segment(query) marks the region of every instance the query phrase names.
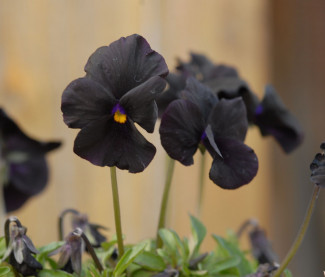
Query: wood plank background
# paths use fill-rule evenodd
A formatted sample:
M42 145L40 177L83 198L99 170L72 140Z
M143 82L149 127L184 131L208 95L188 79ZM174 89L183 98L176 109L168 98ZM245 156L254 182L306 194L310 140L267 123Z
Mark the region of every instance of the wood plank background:
M56 0L0 1L0 103L12 117L16 119L27 133L34 137L45 140L60 139L65 143L61 149L50 154L51 180L45 191L30 201L20 210L15 213L28 228L28 233L37 246L57 239L56 217L63 209L72 207L88 213L91 220L111 228L110 234L114 233L114 223L111 196L109 169L96 167L76 156L72 151L73 142L78 130L69 130L62 120L60 105L62 91L70 81L84 75L83 68L90 54L103 45L107 45L122 36L138 33L144 36L155 50L163 55L172 72L176 56L187 60L190 50L206 54L215 61L235 65L257 94L262 97L264 85L276 80L281 95L295 112L301 110L292 104L293 94L282 95L288 91L283 85L288 79L279 79L275 73L280 72L288 77L288 73L281 71L281 58L289 54L293 44L286 48L275 48L275 40L287 22L284 11L280 20L277 16L282 4L257 0L244 1L230 0L126 0L114 1ZM206 191L202 219L209 232L224 235L228 228L236 229L248 217L256 217L267 230L281 256L285 253L297 228L282 225L294 210L279 210L278 189L275 189L274 180L281 184L281 179L275 179L271 152L276 162L293 160L286 158L272 139L262 139L255 128L249 131L246 143L254 148L259 158L260 168L257 176L251 184L236 191L224 191L208 180L208 165L206 177ZM119 171L118 176L122 214L122 223L127 242L135 242L143 238L155 236L158 214L164 181L165 163L165 153L159 145L159 137L157 133L146 137L159 148L155 159L143 173L134 175ZM169 208L168 226L176 230L182 235L189 235L189 213L194 214L197 195L198 164L188 168L177 163ZM293 231L285 237L285 244L281 240L282 234L279 229ZM203 246L211 250L212 239L208 238ZM282 24L276 28L271 24L272 20ZM308 152L313 145L309 144L304 153ZM282 226L275 228L278 219ZM288 12L293 2L286 6ZM196 156L194 161L198 162L200 157ZM276 210L276 217L270 216ZM273 57L279 58L275 64Z

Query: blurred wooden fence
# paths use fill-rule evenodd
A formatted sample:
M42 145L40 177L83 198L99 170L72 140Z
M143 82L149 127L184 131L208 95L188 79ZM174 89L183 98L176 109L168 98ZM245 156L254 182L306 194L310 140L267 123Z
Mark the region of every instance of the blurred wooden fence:
M254 0L246 1L225 0L221 1L209 0L196 1L192 0L130 0L110 1L58 0L54 1L44 0L22 1L0 1L0 103L28 134L42 140L59 139L64 143L61 149L49 155L51 174L50 182L45 191L30 201L20 210L15 213L28 228L28 233L37 246L57 239L57 216L63 209L72 207L89 214L91 221L110 227L110 233L114 233L114 226L109 169L96 167L76 156L72 151L73 141L78 131L69 129L63 122L60 109L61 93L69 82L84 75L83 68L88 58L99 46L106 45L119 38L136 32L146 37L153 48L163 55L172 72L176 57L188 59L190 51L204 53L216 62L221 62L236 66L255 91L261 96L266 83L270 82L269 67L269 5L267 1ZM270 189L269 150L270 140L263 140L256 129L251 129L246 143L255 149L260 161L259 173L251 184L235 191L225 191L213 184L208 177L211 159L207 162L206 189L202 218L210 233L225 234L228 228L236 229L246 218L255 217L269 230ZM118 176L121 202L123 230L129 243L148 237L154 237L158 219L158 213L164 183L165 161L166 155L159 145L158 132L147 137L159 148L154 160L144 173L134 175L119 171ZM188 213L195 214L197 194L198 166L184 167L177 163L169 207L168 226L185 235L190 234ZM209 237L205 243L205 248L210 250L212 241Z

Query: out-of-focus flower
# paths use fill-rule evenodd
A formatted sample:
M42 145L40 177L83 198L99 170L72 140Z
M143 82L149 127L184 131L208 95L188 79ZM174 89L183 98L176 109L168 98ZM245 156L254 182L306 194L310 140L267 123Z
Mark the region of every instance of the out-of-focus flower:
M255 124L259 127L261 132L263 136L272 135L280 145L285 152L288 153L294 150L302 143L303 139L303 133L302 129L297 120L289 111L285 106L277 94L274 88L269 84L265 89L264 97L260 104L256 107L255 112Z
M223 188L230 189L234 189L248 183L255 177L258 167L258 162L254 151L243 143L248 126L245 106L241 98L237 98L232 100L224 100L218 101L217 97L212 93L210 89L193 78L188 78L186 88L182 93L182 99L173 101L168 107L162 117L160 130L161 141L162 145L170 157L179 161L185 165L191 165L193 162L193 156L200 145L203 145L213 157L213 161L209 176L212 181Z
M88 217L86 214L78 213L79 214L74 214L72 218L72 227L73 229L80 228L84 233L93 247L100 247L101 243L106 241L106 237L99 232L100 228L101 229L107 230L107 228L103 226L97 224L93 224L88 221Z
M83 242L79 232L73 231L65 238L65 244L48 255L54 255L59 254L60 256L58 262L58 267L62 270L67 272L70 273L77 272L75 273L79 274L81 273L82 263L82 255L84 248Z
M126 169L133 173L140 172L146 168L155 155L156 148L144 138L135 126L135 122L148 132L153 132L158 115L157 105L155 101L156 95L164 90L166 83L164 79L168 73L168 69L163 57L151 49L146 40L138 35L123 37L107 46L99 48L90 57L85 67L86 77L72 81L64 91L62 97L62 110L65 123L71 128L77 128L81 129L74 142L74 153L98 166L116 166L121 169Z
M260 227L256 226L249 232L249 236L252 247L252 253L255 258L260 264L264 264L266 263L271 265L275 265L277 262L277 258L275 254L272 249L271 244L267 238L266 235L265 231L260 228Z
M321 148L323 152L321 153L316 154L316 155L310 166L311 172L311 176L310 178L313 183L324 188L325 186L325 153L324 155L325 147L325 142L323 142L320 147Z
M0 181L4 183L3 187L6 210L8 212L18 209L31 197L41 192L46 186L48 179L48 169L45 157L46 153L59 147L61 143L59 142L40 142L25 135L14 121L6 114L4 110L0 108L0 165L1 175L4 179Z
M3 261L9 257L9 263L20 273L24 276L32 276L30 275L37 276L37 271L42 269L42 265L34 258L32 254L36 254L39 253L28 236L26 236L26 231L27 231L25 227L20 227L16 225L12 225L10 229L9 240L8 246L6 251L2 259Z

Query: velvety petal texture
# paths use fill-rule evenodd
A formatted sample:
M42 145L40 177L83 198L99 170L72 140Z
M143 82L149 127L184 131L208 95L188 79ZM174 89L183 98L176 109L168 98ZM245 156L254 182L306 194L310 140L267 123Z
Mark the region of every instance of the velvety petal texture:
M158 116L158 110L156 102L157 95L163 91L166 85L164 78L168 73L168 68L162 56L151 49L147 41L142 37L136 34L127 37L123 37L107 46L101 47L91 55L85 67L86 76L71 82L63 92L61 109L63 113L64 122L71 128L80 128L81 130L75 139L74 152L81 157L98 166L115 166L133 173L141 172L145 169L154 157L156 149L135 127L135 122L149 133L153 132Z
M158 93L159 93L164 89L166 85L166 81L162 78L157 76L151 78L146 82L131 90L120 99L120 103L124 108L127 114L131 117L133 121L137 123L148 132L152 133L154 130L155 123L158 117L158 110L156 102L154 101Z
M258 161L256 155L252 149L241 142L237 140L228 138L217 138L216 143L218 146L222 155L222 159L219 155L213 155L214 159L210 171L209 176L211 180L219 186L225 189L235 189L247 184L256 176L258 168Z
M248 124L246 114L246 109L243 100L240 98L234 98L236 99L227 100L223 99L216 104L211 113L209 119L209 123L215 137L220 137L236 139L242 141L244 141L247 132Z
M170 157L179 161L185 165L189 165L193 164L193 156L200 145L204 145L213 158L213 162L210 172L210 179L219 186L226 189L236 189L248 183L255 177L258 167L258 161L254 151L242 142L245 138L248 125L245 105L241 97L230 100L223 99L220 101L203 85L198 83L196 79L188 79L188 84L181 96L182 98L171 102L165 111L161 119L160 134L162 145Z
M81 157L98 166L116 166L121 169L126 169L132 173L141 172L146 168L153 158L156 152L156 148L144 138L136 128L132 121L128 121L124 124L120 124L115 122L111 117L98 120L92 124L89 124L80 131L76 138L74 146L74 152Z
M70 83L63 93L62 98L62 103L61 107L63 114L64 122L71 128L81 128L103 116L107 115L108 112L112 111L113 107L117 102L109 87L104 88L103 86L96 82L90 79L86 78L80 78Z
M193 77L189 77L186 82L186 86L184 90L181 94L181 98L184 99L188 100L195 104L200 110L206 122L208 118L212 109L216 104L218 101L218 99L208 87L204 85Z
M3 172L6 174L4 188L3 186L6 208L7 212L15 210L19 208L31 197L41 192L45 187L47 183L49 173L47 163L45 159L45 154L59 147L62 143L58 142L41 142L31 138L24 134L15 122L7 116L3 109L0 109L0 159L2 160L1 164L5 167Z
M181 99L172 102L168 107L163 115L159 131L162 145L170 157L177 160L185 165L189 165L193 164L193 156L195 153L201 140L201 137L205 128L205 123L202 115L198 107L190 101Z
M91 55L85 67L86 72L88 77L98 82L104 87L110 87L112 90L116 98L119 99L126 93L133 88L138 86L153 76L158 76L165 77L168 73L168 68L162 56L150 48L150 46L146 40L140 35L135 34L127 37L123 37L107 46L101 47L95 51L95 53Z

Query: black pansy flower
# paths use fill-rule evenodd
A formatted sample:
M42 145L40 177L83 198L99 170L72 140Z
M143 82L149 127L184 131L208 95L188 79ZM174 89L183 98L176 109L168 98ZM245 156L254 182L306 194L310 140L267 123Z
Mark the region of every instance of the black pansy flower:
M167 108L162 117L160 129L161 142L164 148L171 158L175 159L186 165L191 165L193 162L193 156L200 145L203 145L213 157L213 161L209 176L212 181L223 188L230 189L234 189L250 182L257 172L258 166L257 158L253 150L243 143L248 126L245 106L241 98L230 100L223 99L219 101L209 88L203 85L194 78L188 78L186 88L182 93L182 99L173 101Z
M2 259L2 262L9 257L9 263L20 273L24 276L32 276L30 275L36 276L37 272L42 269L42 265L36 260L32 254L36 254L39 253L28 236L26 236L26 228L22 226L12 225L9 231L9 239L6 251Z
M3 187L6 210L8 212L18 209L31 197L41 192L46 186L48 179L48 168L45 158L45 154L50 151L59 147L61 143L57 142L50 142L46 143L40 142L29 137L24 134L13 120L9 118L2 108L0 111L0 169L4 178L4 185Z
M245 104L249 123L253 122L255 109L259 102L257 96L252 91L246 81L241 78L235 67L223 64L215 64L203 54L191 53L191 60L186 63L179 60L178 70L186 76L193 76L195 77L207 86L217 95L219 99L223 98L230 99L241 96Z
M74 145L74 153L98 166L116 166L121 169L126 169L134 173L143 171L155 156L156 148L144 138L135 126L135 122L148 132L153 132L158 113L157 106L155 100L156 94L161 92L165 87L166 81L162 78L168 74L168 69L163 57L151 49L146 40L138 35L132 35L118 40L107 46L99 48L90 57L85 67L86 76L70 83L63 93L61 106L65 123L71 128L80 128L81 130L77 136Z
M291 152L301 144L303 140L303 132L298 122L294 116L290 113L281 100L272 86L268 85L265 90L265 94L263 99L260 104L256 107L255 112L255 119L254 123L260 128L261 133L263 136L272 135L280 145L286 153Z
M325 142L323 142L320 147L321 148L323 152L321 153L316 154L316 155L310 166L311 172L311 176L310 178L313 183L321 187L325 187L325 153L324 155L325 147Z

